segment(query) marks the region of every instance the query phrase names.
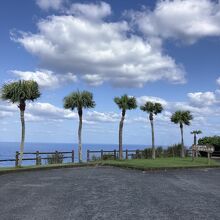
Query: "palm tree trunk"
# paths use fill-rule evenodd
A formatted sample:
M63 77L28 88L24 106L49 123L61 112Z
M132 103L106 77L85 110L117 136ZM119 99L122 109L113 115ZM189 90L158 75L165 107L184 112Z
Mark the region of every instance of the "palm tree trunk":
M197 136L198 135L194 134L194 145L197 145ZM198 157L198 151L196 151L195 154L196 157Z
M150 120L151 125L152 137L152 159L155 159L156 155L155 148L155 144L154 131L154 127L153 120Z
M79 163L82 163L82 143L81 139L82 129L82 110L80 110L82 109L78 110L79 120L78 135L78 153Z
M18 107L19 107L20 111L20 116L22 131L21 137L20 150L18 165L19 166L23 165L22 164L23 155L24 151L25 133L25 121L24 117L25 107L25 102L23 101L21 101Z
M196 133L195 135L194 133L194 145L198 144L197 143Z
M152 159L155 159L155 153L156 155L155 151L154 136L154 130L153 117L153 113L151 112L150 111L149 118L151 126L152 138Z
M125 110L122 110L122 115L121 120L119 126L119 159L122 160L123 158L123 149L122 145L123 133L123 125L125 117Z
M183 135L183 126L184 125L180 124L181 136L181 143L182 147L181 150L181 157L184 158L185 156L184 142Z

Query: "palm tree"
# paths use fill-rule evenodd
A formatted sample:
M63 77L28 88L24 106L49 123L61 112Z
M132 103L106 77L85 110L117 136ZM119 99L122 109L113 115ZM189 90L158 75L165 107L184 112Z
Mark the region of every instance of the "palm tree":
M123 159L122 139L123 127L126 111L126 110L130 110L135 109L137 108L136 99L135 97L130 97L126 94L120 97L116 97L115 96L114 101L122 111L121 120L120 119L119 130L119 159Z
M79 119L78 136L78 155L79 161L81 164L82 160L82 143L81 139L82 127L82 123L83 109L95 108L95 103L93 99L93 94L87 91L84 91L80 92L79 90L75 92L73 92L64 98L64 108L73 110L76 108L78 112Z
M171 117L171 122L176 123L174 124L178 124L180 125L181 137L181 142L182 148L181 153L181 157L185 157L184 145L183 134L183 126L184 124L189 126L190 125L190 121L194 118L193 117L190 112L191 111L176 111Z
M154 129L154 122L153 124L154 115L156 115L162 112L163 110L163 108L161 104L159 103L147 102L142 106L140 106L140 109L145 112L149 113L149 118L151 126L152 136L152 159L155 159L155 146Z
M182 158L185 157L184 145L183 134L183 126L184 124L188 126L190 125L190 121L194 118L193 117L190 112L191 111L176 111L171 117L171 122L176 123L174 124L178 124L180 125L181 135L181 143L182 147L181 152L181 156Z
M202 131L200 130L195 130L190 133L194 135L194 145L198 144L197 143L197 135L202 134Z
M2 86L1 97L4 100L8 100L13 103L18 103L18 107L20 110L20 116L22 129L22 133L21 138L19 160L18 165L21 166L22 164L23 154L24 150L25 134L25 121L24 114L26 107L26 101L34 101L38 98L39 98L41 94L40 95L39 88L37 82L36 82L32 80L21 80L17 82L8 83Z
M190 133L194 135L194 145L197 145L197 135L201 134L203 132L200 130L195 130ZM198 157L198 154L196 150L196 154L195 152L196 157ZM192 155L194 158L194 152L193 150Z

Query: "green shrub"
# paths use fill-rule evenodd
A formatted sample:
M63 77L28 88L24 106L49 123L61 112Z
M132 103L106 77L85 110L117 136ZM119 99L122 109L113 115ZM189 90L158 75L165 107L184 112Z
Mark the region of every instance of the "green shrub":
M104 154L103 156L103 160L110 160L114 159L114 155L112 154Z
M56 154L48 155L47 158L47 163L50 164L62 164L63 162L63 158L64 160L63 155L62 153L54 153Z
M171 146L170 146L166 149L164 151L164 157L179 157L181 156L181 152L182 146L181 144L175 144Z
M100 160L100 157L94 154L93 154L91 158L92 161L95 161Z
M156 156L157 158L161 158L164 157L164 151L163 147L157 147L156 150Z
M215 151L220 151L220 136L214 136L210 137L204 137L199 139L198 142L199 145L204 145L209 144L214 146L215 147Z

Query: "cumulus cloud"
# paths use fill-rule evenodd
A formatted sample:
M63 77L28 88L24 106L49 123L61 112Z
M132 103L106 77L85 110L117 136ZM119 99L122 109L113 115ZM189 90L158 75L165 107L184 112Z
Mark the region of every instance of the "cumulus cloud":
M37 102L39 103L28 103L26 110L28 117L28 119L33 121L50 120L58 120L69 119L73 119L77 118L77 114L76 113L69 110L63 109L55 106L49 103L41 103Z
M168 38L179 39L186 43L193 43L200 39L200 38L212 36L220 36L220 5L219 1L203 0L169 0L163 1L158 1L153 11L145 8L143 11L138 12L134 11L129 13L133 21L146 36L156 37L160 37L166 39Z
M73 14L77 16L80 16L85 17L89 19L101 19L111 14L111 9L110 5L104 2L99 2L101 3L97 4L92 3L88 4L76 3L72 4L69 10L67 10L68 13Z
M77 112L61 108L53 105L49 103L33 102L34 103L30 102L31 103L27 103L25 114L25 120L31 122L52 121L74 120L78 120L78 116ZM83 122L87 124L106 123L113 123L119 121L120 117L120 115L113 112L106 112L90 111L86 111L84 114L83 118ZM19 112L19 110L16 104L6 104L2 102L0 104L0 118L4 118L13 116L14 114Z
M163 105L163 107L165 107L169 104L168 103L167 101L163 99L158 97L146 96L140 96L142 97L137 97L137 101L138 105L143 105L147 102L155 102L159 103Z
M120 115L113 112L108 112L110 113L106 112L108 113L93 111L89 111L91 112L88 112L86 116L86 120L90 121L101 122L118 122L120 118Z
M13 116L14 112L17 111L18 107L17 109L17 106L6 102L7 103L3 102L0 101L0 118L2 119L7 118Z
M217 102L215 94L212 92L207 91L209 92L200 92L192 93L188 93L188 96L192 105L197 106L209 106L215 104Z
M24 71L12 70L11 72L15 75L20 79L25 80L34 80L38 83L40 87L45 88L56 88L62 85L64 85L68 83L72 83L77 81L77 76L71 73L66 73L61 75L59 74L55 74L54 72L47 70L38 70L34 72L30 71Z
M131 28L128 23L124 20L113 22L107 22L104 18L111 13L111 6L103 2L99 4L73 4L73 14L65 14L58 16L54 15L42 20L37 24L38 28L38 33L24 33L19 37L13 39L23 45L26 50L40 59L41 66L46 69L64 73L69 72L74 73L91 85L99 85L105 82L110 82L113 86L134 87L142 87L146 83L161 80L166 80L175 83L181 83L185 82L185 73L184 68L176 63L174 59L164 53L157 39L149 41L142 37L131 33Z
M65 0L36 0L36 4L43 10L53 9L56 10L61 9L62 5L64 1Z

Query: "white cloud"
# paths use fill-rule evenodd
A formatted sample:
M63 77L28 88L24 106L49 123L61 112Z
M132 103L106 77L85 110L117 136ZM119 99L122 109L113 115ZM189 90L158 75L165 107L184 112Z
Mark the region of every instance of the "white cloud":
M220 85L220 76L217 80L217 84Z
M87 121L102 122L118 122L120 119L120 115L113 112L103 112L91 111L87 113L86 118Z
M0 109L0 117L1 119L4 118L10 117L14 114L11 112L1 111Z
M89 19L100 19L105 17L111 14L111 9L110 5L104 2L99 2L101 3L97 4L92 3L88 4L76 3L72 4L69 10L67 10L67 12L75 15L81 17L79 16L85 17Z
M220 5L219 1L203 0L168 0L164 1L158 1L153 11L146 9L140 12L130 12L133 22L138 25L139 29L148 36L155 37L179 39L186 43L193 43L200 39L200 38L212 36L220 36Z
M11 72L16 75L19 79L26 80L34 80L38 83L40 87L47 88L56 88L62 85L64 85L68 83L72 83L77 81L77 77L74 74L70 73L66 73L61 75L59 74L55 74L54 72L47 70L38 70L34 72L30 71L24 71L12 70Z
M78 113L75 111L73 111L57 107L49 103L33 102L29 102L26 107L25 116L26 121L32 122L45 121L57 121L70 120L75 119L73 120L78 120ZM85 111L83 117L83 122L87 124L106 123L111 123L118 122L120 118L120 115L113 112L107 112L89 111ZM0 104L0 118L4 118L13 116L14 114L19 112L19 110L16 104L6 104L2 102Z
M13 116L14 112L18 110L18 107L17 106L6 102L1 102L0 100L0 118L2 119L7 118Z
M190 101L190 103L194 106L209 106L215 104L217 102L215 94L212 92L211 92L207 91L209 92L204 92L188 93L187 96L189 97Z
M138 97L137 100L138 105L143 105L147 102L149 101L152 102L156 102L162 104L162 105L164 108L168 105L167 101L163 99L158 97L146 96L140 96L142 97Z
M26 119L33 121L52 120L59 120L70 119L74 119L78 118L77 114L74 112L61 108L55 106L49 103L41 103L37 102L39 103L28 103L27 107L26 108L26 114L28 118Z
M91 85L99 85L105 82L110 82L113 86L134 87L142 87L146 83L161 80L166 80L175 83L181 83L185 82L184 76L185 72L182 66L176 64L175 60L164 53L158 41L149 41L141 37L131 33L131 28L126 21L108 22L104 20L104 16L110 15L110 6L105 3L101 3L97 5L91 4L80 4L76 7L80 14L52 16L42 20L38 23L38 31L36 34L24 33L15 40L25 47L26 50L40 59L42 68L64 73L69 72L74 73ZM87 16L92 16L101 19L91 19ZM85 11L90 11L90 15ZM96 10L92 11L95 6Z
M52 9L57 10L61 9L62 5L64 1L65 0L36 0L36 4L43 10L45 10Z

